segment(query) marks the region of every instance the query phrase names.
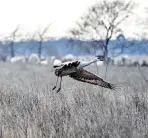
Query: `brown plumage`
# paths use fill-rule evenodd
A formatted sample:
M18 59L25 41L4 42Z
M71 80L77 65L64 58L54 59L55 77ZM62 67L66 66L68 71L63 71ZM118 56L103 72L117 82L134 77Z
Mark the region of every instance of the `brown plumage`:
M60 86L58 90L57 91L58 93L61 89L61 84L63 75L64 76L68 76L78 81L79 81L92 84L95 85L96 85L106 88L113 90L117 89L115 88L117 87L113 84L109 84L111 83L106 82L101 78L94 74L84 69L83 67L80 68L76 67L80 64L68 63L70 64L67 64L61 67L56 69L55 72L55 74L57 77L56 85L54 86L53 90L56 88L59 76L61 78L60 82Z
M115 90L114 89L117 87L113 84L109 84L111 83L106 82L102 79L96 75L84 69L80 69L82 70L79 70L76 72L70 74L69 76L74 79L82 82L89 83L95 85L96 85L107 88Z

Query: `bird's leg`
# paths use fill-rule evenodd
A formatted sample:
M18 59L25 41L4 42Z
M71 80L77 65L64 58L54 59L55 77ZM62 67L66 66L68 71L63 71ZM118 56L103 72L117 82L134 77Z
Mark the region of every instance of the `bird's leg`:
M61 89L62 77L60 77L60 85L58 91L57 89L57 94Z
M56 83L54 87L51 89L53 90L57 87L58 79L60 77L57 77Z

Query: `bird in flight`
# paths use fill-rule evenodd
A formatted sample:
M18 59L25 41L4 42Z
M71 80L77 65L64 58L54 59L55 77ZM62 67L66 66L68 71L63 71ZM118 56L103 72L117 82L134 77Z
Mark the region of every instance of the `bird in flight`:
M115 90L116 86L113 84L106 82L101 78L94 74L90 72L83 68L89 65L98 61L104 61L105 58L102 56L97 56L95 59L89 62L79 61L68 61L63 63L58 61L55 61L53 64L54 69L55 67L55 74L57 77L56 83L52 90L54 90L57 86L59 77L60 79L60 85L57 91L58 93L61 89L62 77L64 76L68 76L73 79L79 81L92 84L95 85L96 85L113 90Z

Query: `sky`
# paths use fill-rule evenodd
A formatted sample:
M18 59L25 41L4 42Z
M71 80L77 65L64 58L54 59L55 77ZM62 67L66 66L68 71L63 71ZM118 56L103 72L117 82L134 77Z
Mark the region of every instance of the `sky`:
M28 33L32 33L38 30L39 29L43 30L42 29L49 24L51 24L50 31L49 29L50 34L48 35L55 37L62 37L67 35L68 30L74 26L76 21L78 21L80 17L84 14L91 5L95 3L100 0L0 0L0 15L1 19L0 24L0 37L7 36L15 29L17 25L20 25L20 32L23 34ZM135 18L130 19L125 25L125 35L130 36L128 37L133 36L134 33L140 30L136 24L136 22ZM139 7L137 8L136 9L136 15L137 15L141 18L145 18L144 12L144 8L148 3L146 0L134 0L134 2L138 3Z

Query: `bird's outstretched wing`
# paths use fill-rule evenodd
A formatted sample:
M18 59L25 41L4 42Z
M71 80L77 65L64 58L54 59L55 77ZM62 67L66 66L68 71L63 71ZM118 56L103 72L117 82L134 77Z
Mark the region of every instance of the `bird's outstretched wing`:
M116 86L113 84L109 84L111 83L106 82L102 79L96 75L84 69L82 69L78 71L70 74L69 76L74 79L82 82L89 83L95 85L99 85L99 86L114 90L116 89Z

